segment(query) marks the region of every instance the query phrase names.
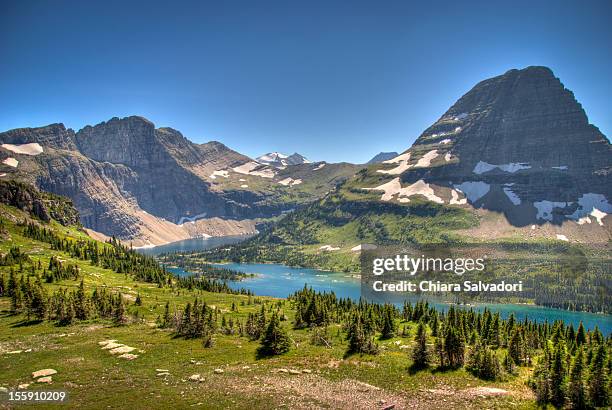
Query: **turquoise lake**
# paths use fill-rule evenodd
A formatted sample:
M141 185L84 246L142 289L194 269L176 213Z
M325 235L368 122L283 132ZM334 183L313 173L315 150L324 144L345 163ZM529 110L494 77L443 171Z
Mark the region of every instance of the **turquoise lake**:
M238 282L227 282L230 287L237 289L243 288L250 290L257 295L284 298L307 285L318 291L333 291L338 297L359 300L361 293L361 283L358 277L346 273L328 272L305 268L290 267L278 264L263 264L259 263L247 264L229 263L221 266L231 269L257 275ZM531 305L509 304L476 303L468 307L479 310L488 309L499 312L504 319L513 313L517 319L522 320L526 317L539 322L561 320L576 327L581 320L587 328L591 329L597 326L606 335L612 334L612 315L607 315L579 312L574 312ZM151 255L156 255L167 252L202 250L226 244L236 243L245 239L245 236L202 239L191 239L153 248L139 249L140 252ZM445 310L449 304L439 301L435 301L429 298L430 303L440 309ZM168 269L179 275L186 275L191 274L180 269ZM407 299L414 303L418 300L418 296L412 296Z

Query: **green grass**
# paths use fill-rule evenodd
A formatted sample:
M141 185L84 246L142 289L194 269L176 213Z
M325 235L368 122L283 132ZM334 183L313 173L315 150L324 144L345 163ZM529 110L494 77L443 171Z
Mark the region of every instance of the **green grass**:
M412 336L379 342L383 348L378 356L345 356L346 344L340 326L330 326L332 348L311 345L309 330L288 330L294 344L288 353L274 358L258 359L256 353L259 343L240 336L216 334L213 348L203 348L200 340L186 340L174 337L170 331L157 328L154 321L162 314L166 301L180 309L196 297L219 308L228 319L244 320L249 312L257 312L261 306L256 303L249 305L247 296L159 288L153 284L134 281L131 277L94 266L50 249L49 244L33 241L22 236L19 227L3 218L4 228L11 239L0 241L0 252L6 252L11 246L19 246L36 262L48 263L49 257L58 256L81 267L85 287L90 291L96 287L108 287L132 296L140 294L143 302L142 306L129 305L128 312L133 318L137 311L139 319L126 326L114 326L107 321L93 320L62 327L49 323L26 323L23 316L9 314L9 299L0 297L0 385L11 390L23 383L31 383L29 390L67 390L70 395L70 406L76 408L183 408L199 404L203 408L242 408L305 407L309 406L334 407L325 397L318 397L321 386L331 386L334 390L345 380L355 380L382 388L378 395L399 397L407 401L421 398L431 406L451 405L496 408L533 408L532 398L524 383L528 375L526 368L520 376L503 382L489 383L478 380L463 370L440 372L430 369L413 374L408 371L410 364L409 349L402 349L393 342L399 341L401 345L413 345ZM505 396L483 398L479 397L447 396L430 393L426 389L450 389L461 393L472 387L494 385L511 392ZM97 342L111 338L138 349L138 358L132 361L120 359L101 349ZM33 383L31 373L44 367L58 370L51 385ZM281 309L289 318L281 324L289 329L294 312L289 302L270 298L250 299L281 304ZM275 385L282 386L289 378L303 384L303 391L279 392ZM73 237L85 238L85 234L77 229L53 225L55 229ZM293 375L275 372L279 368L312 370L312 374ZM49 289L78 286L78 281L64 281L46 285ZM189 381L189 375L201 374L206 381L200 383ZM4 216L8 212L18 219L25 217L22 213L3 208ZM157 377L157 368L170 370L170 377ZM409 323L410 335L414 335L414 324ZM8 272L9 267L0 267L0 273ZM217 368L225 370L221 375L214 372ZM46 404L45 408L65 408ZM231 312L232 303L237 306L237 311ZM7 354L15 350L23 350L18 354Z

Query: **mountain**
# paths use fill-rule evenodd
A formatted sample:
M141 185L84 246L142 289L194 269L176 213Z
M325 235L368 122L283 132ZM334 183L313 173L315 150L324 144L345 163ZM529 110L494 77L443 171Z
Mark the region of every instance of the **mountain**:
M400 155L396 152L380 152L367 162L367 164L373 164L380 163L384 161L389 160Z
M380 200L407 202L412 195L421 195L440 203L461 205L465 200L474 207L501 212L513 226L550 223L560 225L569 220L575 223L603 225L604 214L612 212L612 206L607 200L612 197L612 149L609 141L596 127L590 124L582 107L548 67L529 67L522 70L511 70L502 75L481 82L463 96L431 126L424 131L411 148L395 158L385 162L374 171L383 183L368 187L384 192Z
M256 158L256 161L262 164L269 165L278 168L283 168L289 165L295 165L308 164L312 162L310 161L300 154L295 153L289 156L278 152L271 152L273 153L268 153Z
M362 169L322 200L292 214L263 234L240 246L246 248L274 243L276 247L287 246L289 250L273 252L278 261L315 261L309 265L327 269L350 270L358 266L359 243L389 244L493 240L560 241L607 244L612 237L612 220L608 215L612 210L609 200L612 196L612 149L609 141L588 119L581 106L550 69L543 67L528 67L521 70L511 70L499 76L480 82L457 101L433 124L424 131L409 149L394 157Z
M71 198L80 213L81 223L98 237L113 236L142 245L159 244L197 236L254 233L256 219L273 217L317 198L336 185L339 177L346 178L354 173L355 167L335 166L321 171L304 173L302 168L292 174L293 165L283 170L258 163L218 142L199 144L193 143L176 130L169 128L155 128L154 124L145 118L133 116L121 119L117 118L92 126L87 126L76 132L59 123L37 128L23 128L0 133L0 177L32 184L40 189Z

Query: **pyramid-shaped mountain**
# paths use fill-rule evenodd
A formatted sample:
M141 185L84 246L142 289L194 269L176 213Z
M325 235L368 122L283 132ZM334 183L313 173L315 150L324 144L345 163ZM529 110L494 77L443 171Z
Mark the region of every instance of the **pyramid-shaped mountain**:
M480 82L454 104L432 125L421 134L410 149L396 157L379 164L373 172L380 177L381 185L370 187L384 192L381 199L391 201L408 202L411 195L421 195L440 203L463 205L467 202L475 207L503 212L510 223L516 226L548 222L560 224L569 219L582 224L595 223L601 225L606 214L612 212L612 206L609 201L612 197L612 149L609 141L595 126L590 124L582 107L548 67L529 67L521 70L511 70L502 75Z

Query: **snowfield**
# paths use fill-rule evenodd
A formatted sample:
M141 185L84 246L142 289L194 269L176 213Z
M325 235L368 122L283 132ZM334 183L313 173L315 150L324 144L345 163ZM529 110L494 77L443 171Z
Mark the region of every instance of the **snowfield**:
M519 205L521 204L521 200L519 196L515 193L514 193L510 187L513 184L507 184L507 185L503 187L503 190L506 195L509 199L514 205Z
M38 143L29 143L27 144L2 144L1 147L17 154L29 155L34 156L43 153L43 147Z
M603 226L603 218L612 211L612 207L605 196L601 194L591 193L584 193L578 200L578 209L568 217L579 221L582 217L590 216L594 217L597 221L599 225Z
M537 208L537 213L536 218L545 220L549 221L553 221L553 208L564 208L567 206L571 205L571 202L556 202L545 200L541 201L537 201L532 204Z
M488 193L490 189L490 185L484 182L480 181L467 181L460 184L454 184L454 188L465 194L469 201L473 203L484 196Z
M479 161L473 169L473 173L480 175L481 174L488 172L497 168L505 172L514 173L520 170L532 168L529 164L523 163L514 163L495 165L497 164L491 164L483 161Z
M294 179L290 177L289 177L277 182L280 184L286 186L292 186L301 184L303 181L300 179Z
M241 174L248 175L259 176L265 178L272 178L276 175L274 171L270 168L263 166L255 161L251 161L234 168L233 169L234 171Z
M416 195L421 195L434 202L443 204L444 200L436 195L432 187L422 180L420 180L405 188L402 188L399 177L398 177L390 181L375 188L364 188L368 190L384 191L383 195L381 196L381 200L386 201L392 200L394 196L397 195L400 202L410 202L409 197Z
M459 193L454 189L452 189L451 192L451 198L449 203L452 205L453 204L458 205L462 205L467 204L467 198L459 199Z
M226 170L215 170L210 176L211 179L216 179L217 176L219 176L227 178L229 177L229 172Z
M2 161L3 164L16 168L18 165L19 161L14 158L10 157Z
M405 153L401 154L389 160L384 161L381 163L387 164L391 164L398 163L403 161L407 161L410 159L411 155L410 151Z

